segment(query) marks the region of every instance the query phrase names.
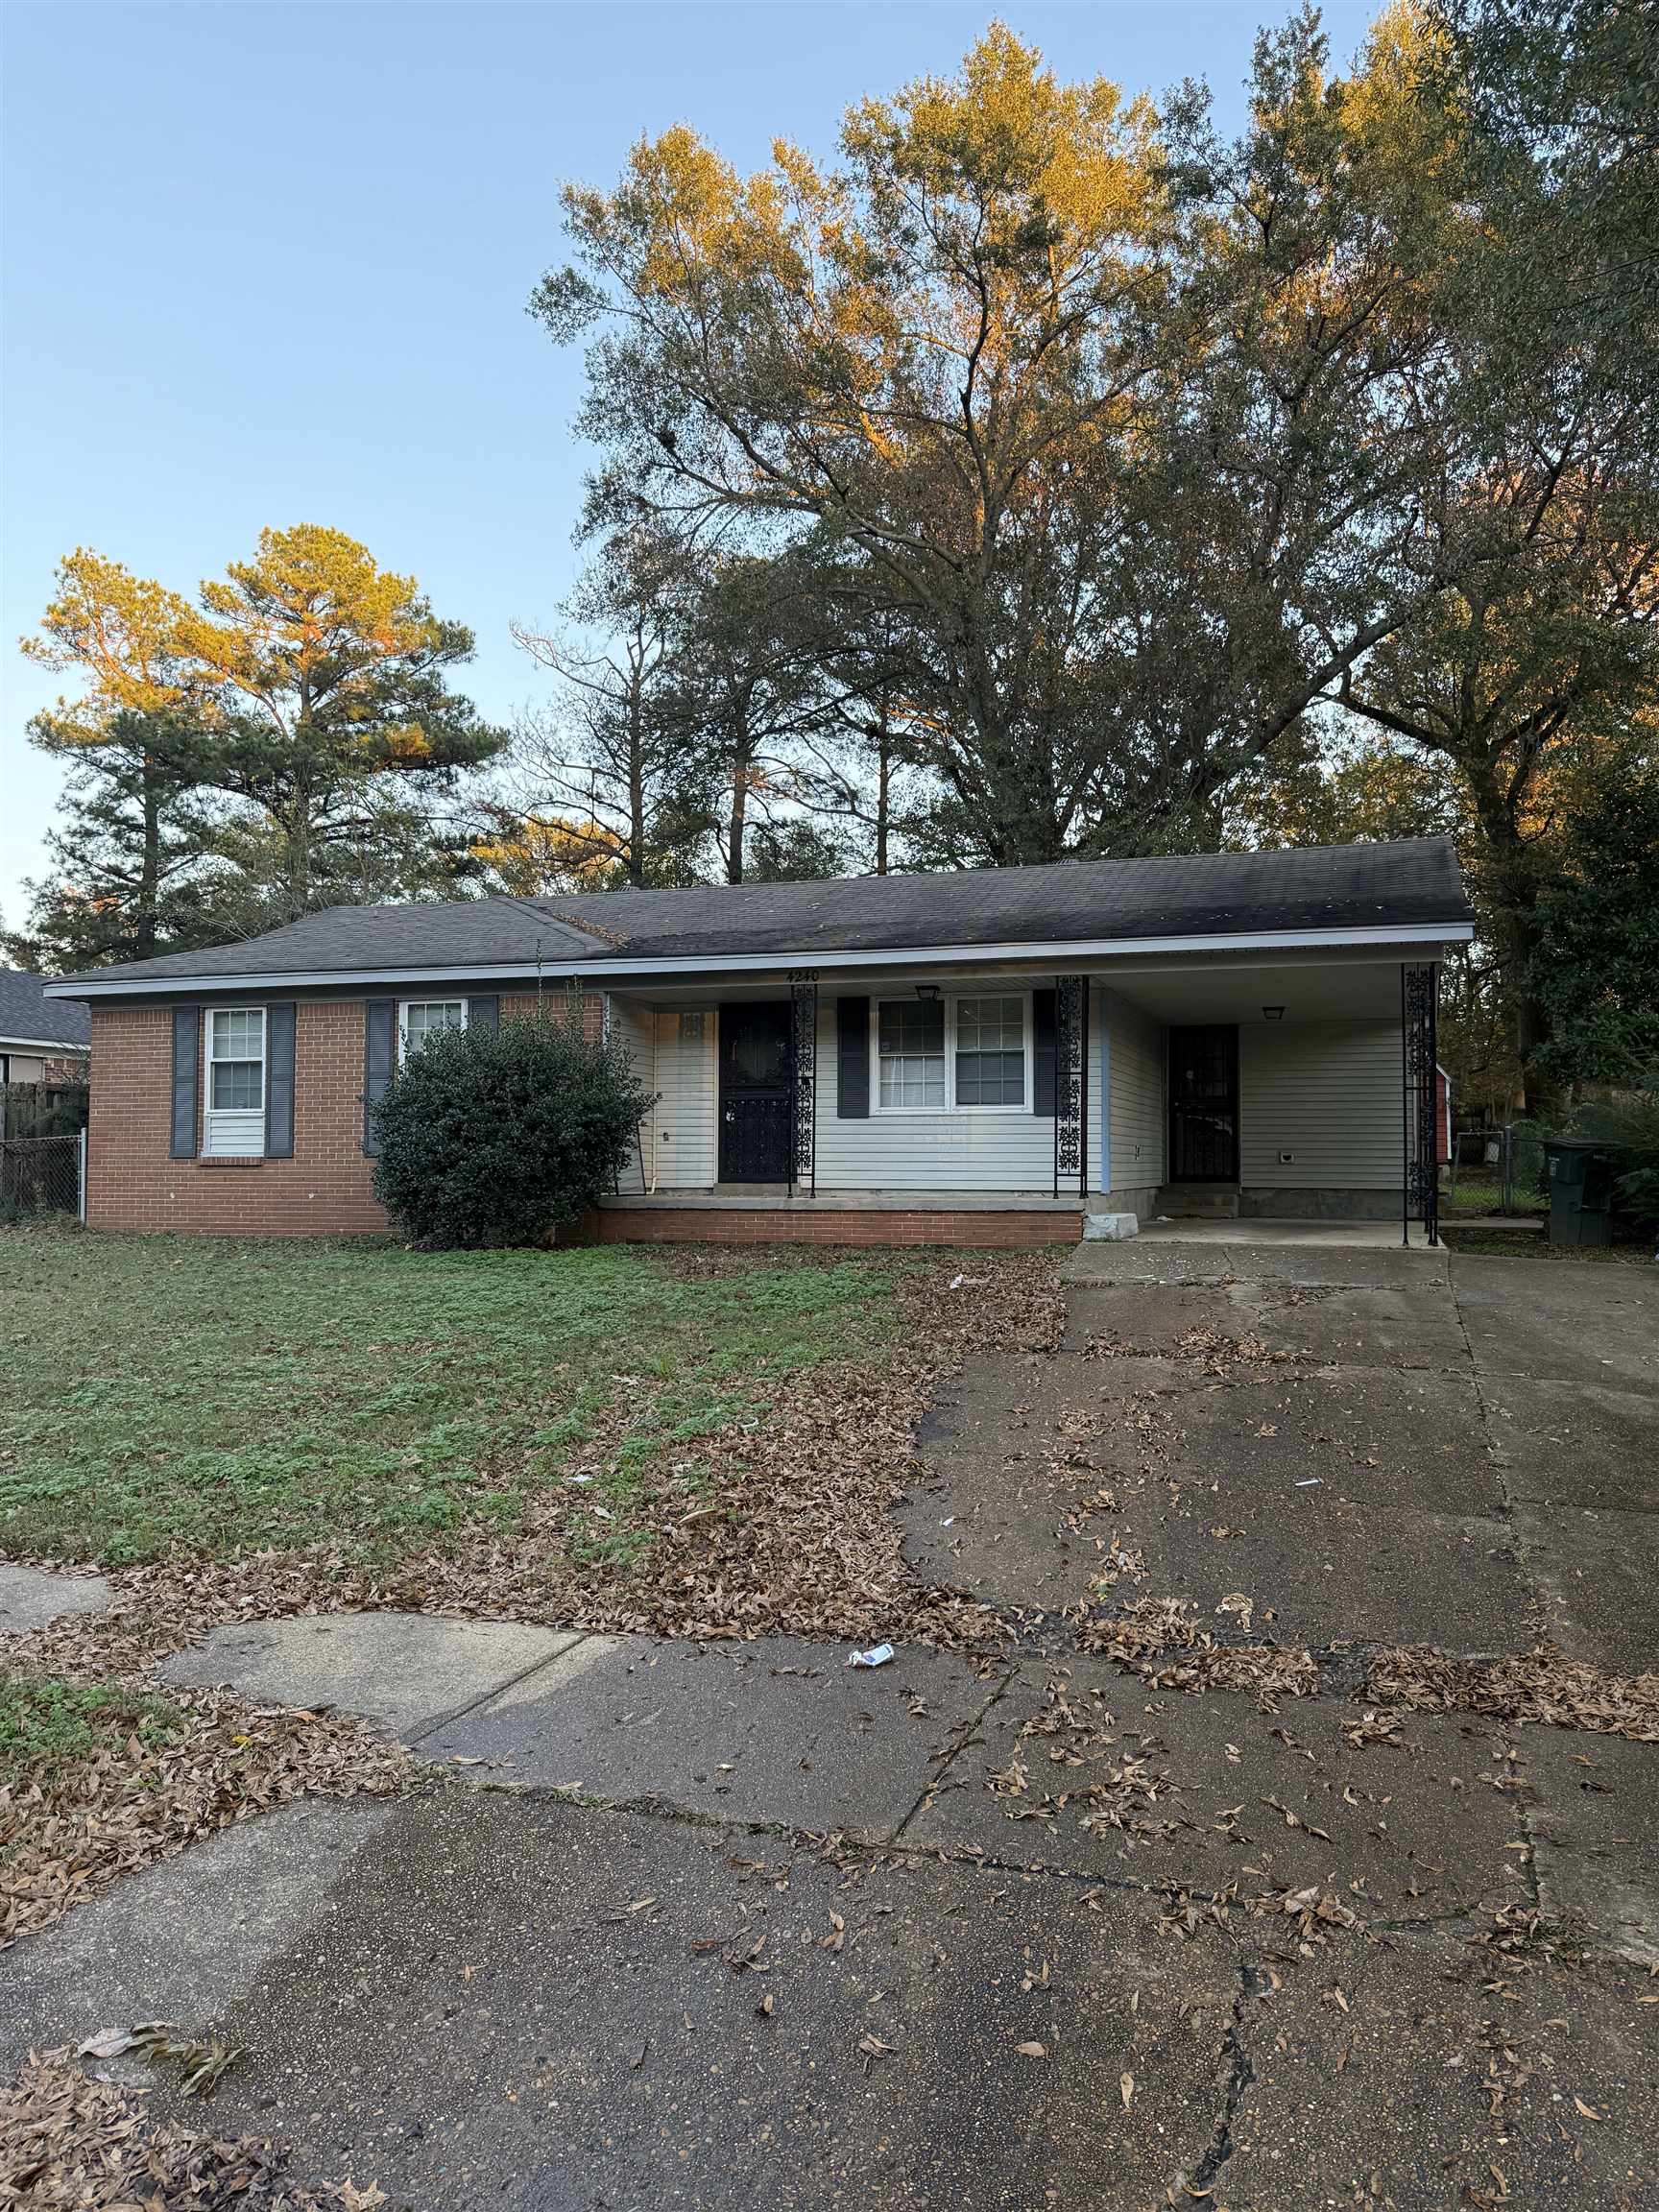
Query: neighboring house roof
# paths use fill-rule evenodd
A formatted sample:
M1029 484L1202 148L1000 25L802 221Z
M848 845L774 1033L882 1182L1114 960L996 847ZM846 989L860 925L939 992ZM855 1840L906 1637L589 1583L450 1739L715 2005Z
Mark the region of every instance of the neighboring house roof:
M44 1048L50 1052L86 1051L90 1044L90 1018L84 1007L69 1001L44 998L44 978L30 972L0 967L0 1050Z
M1470 911L1451 841L1427 839L1402 843L1080 862L937 874L666 890L626 890L560 898L499 898L412 905L333 907L252 940L67 978L54 988L138 989L233 979L425 974L444 970L613 971L631 966L789 962L956 950L1009 950L1223 938L1242 941L1349 932L1384 940L1390 933L1467 935Z

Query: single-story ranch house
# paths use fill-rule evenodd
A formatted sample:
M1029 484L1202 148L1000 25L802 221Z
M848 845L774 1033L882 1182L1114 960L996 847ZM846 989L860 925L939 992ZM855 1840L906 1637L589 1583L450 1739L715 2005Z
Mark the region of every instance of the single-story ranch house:
M1441 949L1471 939L1471 916L1450 843L1431 840L819 881L327 909L252 941L66 977L49 992L91 1004L92 1058L87 1217L94 1230L294 1234L382 1231L367 1110L432 1027L572 1010L624 1040L655 1102L627 1168L593 1227L601 1238L1033 1245L1080 1236L1085 1214L1422 1217L1431 1234L1436 1153L1433 1006Z

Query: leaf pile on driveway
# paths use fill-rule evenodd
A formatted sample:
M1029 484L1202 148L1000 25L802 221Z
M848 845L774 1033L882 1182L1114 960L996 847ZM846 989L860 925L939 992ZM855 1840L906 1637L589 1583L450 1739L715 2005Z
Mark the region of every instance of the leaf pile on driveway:
M1073 1684L1066 1674L1052 1674L1046 1687L1045 1703L1022 1727L1015 1753L1005 1768L987 1777L989 1788L1003 1800L1010 1819L1056 1822L1070 1809L1074 1809L1084 1831L1098 1835L1109 1829L1121 1833L1130 1847L1150 1845L1168 1837L1184 1817L1174 1811L1180 1792L1147 1736L1138 1736L1139 1750L1124 1741L1099 1691ZM1048 1791L1032 1773L1032 1766L1048 1767L1061 1786Z
M1659 1671L1623 1678L1568 1659L1552 1645L1541 1644L1527 1653L1506 1655L1491 1662L1458 1660L1432 1649L1403 1647L1372 1654L1368 1695L1377 1700L1414 1710L1473 1713L1511 1721L1529 1721L1623 1736L1639 1742L1659 1743Z
M1489 1661L1461 1659L1431 1647L1392 1647L1371 1652L1364 1695L1377 1708L1349 1731L1352 1743L1390 1741L1407 1711L1466 1713L1512 1723L1532 1722L1659 1743L1659 1672L1622 1677L1569 1659L1552 1645L1541 1644L1528 1651ZM1231 1645L1201 1627L1191 1600L1145 1598L1123 1603L1115 1616L1079 1621L1078 1648L1116 1661L1154 1689L1204 1694L1215 1688L1252 1694L1263 1711L1275 1711L1278 1698L1317 1695L1321 1679L1319 1661L1308 1647L1280 1645Z
M1273 1710L1277 1697L1311 1695L1318 1687L1318 1670L1308 1648L1276 1645L1231 1645L1219 1641L1198 1624L1195 1606L1188 1599L1148 1598L1125 1603L1114 1617L1084 1622L1078 1628L1079 1648L1113 1659L1153 1688L1200 1693L1218 1688L1252 1693L1264 1710Z
M52 1924L79 1901L100 1892L126 1872L176 1854L193 1841L306 1793L339 1796L363 1791L387 1795L405 1786L416 1768L402 1749L378 1742L344 1715L258 1711L226 1693L186 1691L171 1694L178 1721L161 1742L131 1733L84 1756L46 1764L0 1792L0 1949Z
M31 2056L13 2084L0 2092L0 2206L29 2206L33 2212L145 2212L162 2206L173 2212L370 2212L388 2201L377 2188L359 2189L348 2181L313 2188L289 2177L286 2153L266 2142L216 2140L151 2120L138 2099L110 2082L92 2080L59 2050Z

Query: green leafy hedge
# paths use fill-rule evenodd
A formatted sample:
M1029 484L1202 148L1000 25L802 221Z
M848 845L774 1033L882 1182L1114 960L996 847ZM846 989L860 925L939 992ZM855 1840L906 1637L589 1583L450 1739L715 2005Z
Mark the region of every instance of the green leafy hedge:
M477 1027L437 1032L407 1062L373 1112L380 1148L373 1177L376 1194L406 1237L429 1247L498 1247L539 1243L612 1189L642 1118L653 1102L618 1044L587 1040L563 1014L504 1020L497 1030Z

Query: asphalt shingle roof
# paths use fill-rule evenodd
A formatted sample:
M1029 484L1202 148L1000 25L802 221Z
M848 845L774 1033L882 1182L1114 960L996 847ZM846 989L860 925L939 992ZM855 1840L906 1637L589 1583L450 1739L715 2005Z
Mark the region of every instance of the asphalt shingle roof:
M605 959L652 960L798 953L814 959L863 950L1252 934L1273 931L1447 926L1466 922L1470 912L1451 841L1425 839L1402 843L1083 862L944 874L606 893L545 899L499 898L419 905L331 908L250 941L105 970L74 980L176 979L343 971L411 972L541 963L556 972Z
M26 1041L85 1049L90 1044L90 1017L84 1006L69 1001L44 998L42 977L27 971L0 968L0 1049Z

